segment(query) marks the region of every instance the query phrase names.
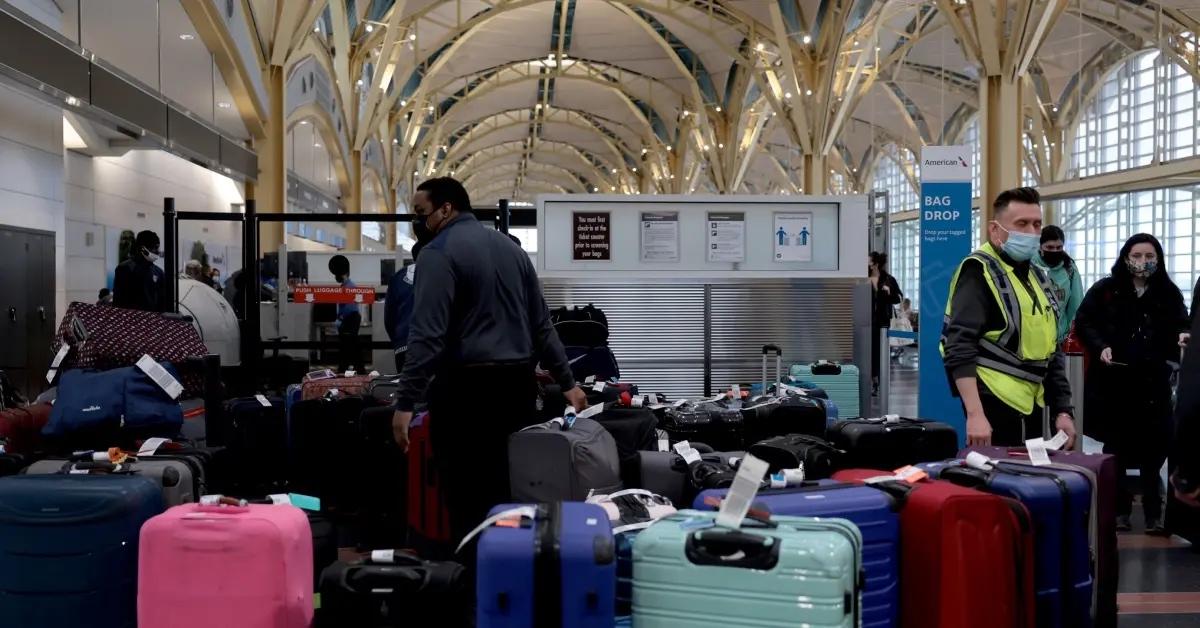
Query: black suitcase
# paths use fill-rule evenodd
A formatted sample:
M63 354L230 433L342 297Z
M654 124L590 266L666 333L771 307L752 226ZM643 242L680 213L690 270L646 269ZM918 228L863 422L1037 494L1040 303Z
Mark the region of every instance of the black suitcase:
M21 454L0 453L0 477L19 474L23 469L34 461L30 458Z
M688 465L679 454L674 452L652 451L642 451L638 453L641 488L669 499L678 509L691 508L694 497L698 493L692 485ZM715 452L704 443L690 443L694 449L701 453L702 458L712 462L723 462L731 467L747 454L741 451Z
M360 513L359 520L361 526L359 546L363 548L396 547L404 546L408 537L407 511L408 465L407 454L396 444L392 429L393 408L389 406L365 408L360 417L362 443L358 449L362 454L349 457L358 462L357 481L367 490L351 495L357 502L352 507Z
M368 406L367 398L359 396L347 396L334 399L321 398L297 402L292 406L289 417L288 476L293 491L319 497L324 511L339 515L352 515L361 500L360 496L371 489L359 474L359 463L352 459L363 457L358 448L364 441L360 419L362 413Z
M220 478L214 478L214 487L219 486L224 495L262 495L287 492L287 443L288 433L283 399L276 397L267 397L269 406L264 406L254 397L232 399L227 402L221 423L216 429L226 450L227 464L221 468L229 470L220 472Z
M695 403L690 402L677 406L670 406L656 410L659 428L666 432L671 444L683 441L703 443L718 451L731 451L744 450L745 446L744 419L740 411L728 409L716 403L708 402Z
M615 439L620 459L622 481L626 487L641 486L638 451L654 451L658 449L657 419L653 411L645 407L630 407L615 403L607 403L602 412L591 417L603 426Z
M827 422L826 410L820 401L796 395L789 395L782 397L763 396L751 399L742 403L741 410L745 424L745 443L754 443L777 436L791 434L804 434L820 437L825 435Z
M841 457L840 469L858 468L876 469L891 471L907 465L955 458L958 450L958 435L952 427L944 423L893 416L889 418L856 419L836 421L828 430L827 439L831 444L845 452Z
M803 467L806 480L827 479L839 468L838 461L842 452L821 438L803 434L792 434L773 437L756 443L748 449L748 453L768 463L770 473L775 473L781 470Z
M319 587L321 602L316 624L320 628L399 628L405 626L436 626L451 628L469 625L473 607L470 603L469 581L462 565L452 562L424 561L406 552L390 551L372 553L372 557L351 563L339 561L329 566L321 573Z

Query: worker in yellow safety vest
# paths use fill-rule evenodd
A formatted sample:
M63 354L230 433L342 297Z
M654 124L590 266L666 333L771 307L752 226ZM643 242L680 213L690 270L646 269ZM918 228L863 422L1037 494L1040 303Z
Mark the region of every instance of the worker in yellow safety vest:
M1064 357L1057 349L1057 305L1048 279L1042 270L1029 262L1038 250L1042 218L1039 193L1032 188L1019 188L1001 193L993 204L993 220L987 225L988 241L961 263L951 282L940 348L953 393L961 399L965 411L968 445L1019 446L1026 440L1043 436L1043 407L1048 404L1054 416L1054 426L1070 438L1064 447L1072 446L1075 436L1070 388L1066 378Z

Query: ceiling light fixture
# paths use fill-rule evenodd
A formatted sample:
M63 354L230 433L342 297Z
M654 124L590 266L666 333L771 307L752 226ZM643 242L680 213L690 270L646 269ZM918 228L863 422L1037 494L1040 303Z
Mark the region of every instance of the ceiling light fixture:
M400 144L399 143L399 140L396 138L393 139L393 144L396 145Z
M400 101L400 106L402 107L406 107L407 103L407 101L403 99L401 100Z
M319 143L315 143L313 144L314 148L320 148L323 146Z
M319 34L321 31L319 24L318 26L314 26L313 32Z
M301 125L307 125L308 123L308 121L306 120L302 120L298 123Z
M179 34L179 38L184 41L191 41L195 39L195 35L189 33Z
M812 38L811 36L807 34L803 36L802 41L806 45L811 43L812 42Z
M722 107L718 105L718 106L715 107L715 111L719 113L720 112L722 111Z
M632 170L632 172L636 173L639 170L635 167L633 167Z
M617 174L617 170L616 168L612 168L611 171L612 174Z
M228 109L232 107L232 104L228 102L222 101L216 103L217 107L224 109Z
M790 99L792 96L793 95L789 92L785 92L784 96L786 100L787 99Z
M761 42L758 42L756 46L756 50L759 52L763 52L765 49L765 44Z
M812 91L811 89L806 89L806 96L811 96L813 92Z
M723 149L724 148L724 144L719 142L718 147L719 148Z
M415 42L417 37L416 33L414 32L415 33L410 33L408 39Z
M77 97L73 96L67 96L65 99L66 104L70 106L78 106L80 101Z
M368 22L365 26L365 31L368 33L372 33L374 29L373 25L369 23Z

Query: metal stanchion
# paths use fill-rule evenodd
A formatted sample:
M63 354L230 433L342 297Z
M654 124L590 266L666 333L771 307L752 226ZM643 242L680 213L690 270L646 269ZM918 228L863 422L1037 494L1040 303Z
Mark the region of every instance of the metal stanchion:
M890 387L890 356L889 329L884 328L879 330L880 337L879 362L880 366L879 371L879 382L878 391L880 415L884 416L888 414L889 407Z
M1075 450L1082 451L1083 447L1084 413L1084 384L1085 380L1084 371L1085 359L1082 353L1067 353L1065 357L1067 378L1071 389L1071 399L1073 410L1075 428L1077 436L1074 445Z

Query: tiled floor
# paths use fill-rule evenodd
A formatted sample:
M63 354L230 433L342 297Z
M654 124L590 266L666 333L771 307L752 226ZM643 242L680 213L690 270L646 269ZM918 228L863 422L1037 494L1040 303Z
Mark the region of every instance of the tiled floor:
M1118 603L1120 608L1119 628L1200 628L1200 552L1178 537L1167 539L1141 535L1140 509L1135 505L1134 532L1121 535L1119 540L1120 554L1120 578ZM888 412L908 416L917 416L918 373L915 358L910 352L899 362L892 363ZM880 405L876 399L873 409L877 414Z

